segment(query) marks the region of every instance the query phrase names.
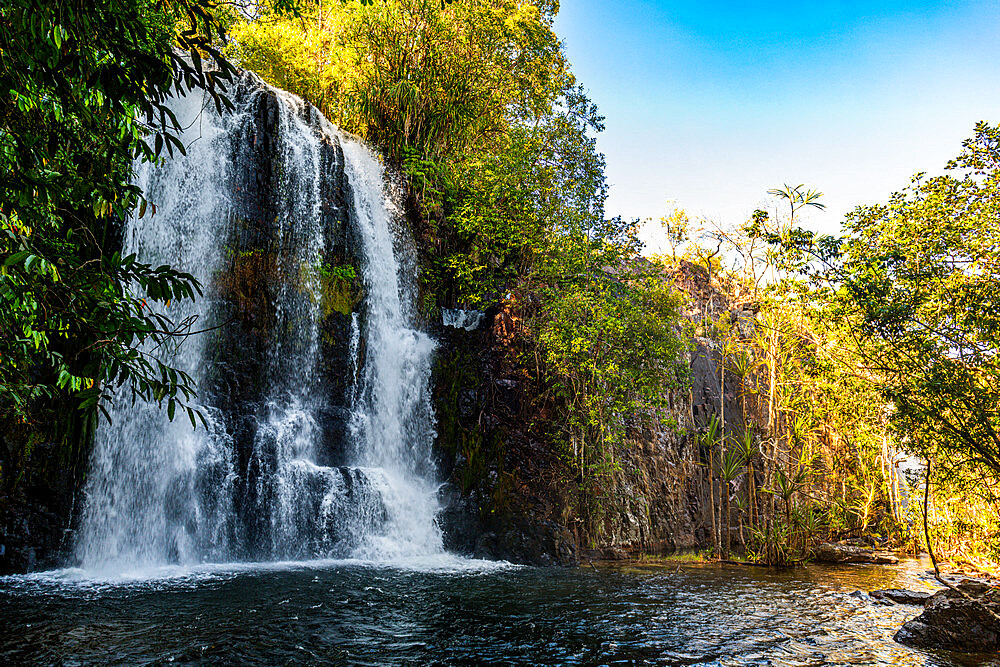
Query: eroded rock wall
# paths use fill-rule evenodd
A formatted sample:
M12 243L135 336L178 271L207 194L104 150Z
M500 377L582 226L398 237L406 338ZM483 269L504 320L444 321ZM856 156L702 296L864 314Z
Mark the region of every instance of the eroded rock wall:
M627 446L620 451L620 468L611 475L598 500L579 492L580 485L551 445L542 426L551 415L533 412L537 403L525 368L519 366L517 318L509 309L497 308L486 312L483 325L472 332L443 326L438 336L441 343L435 378L439 452L443 474L448 481L441 499L447 508L442 517L448 548L467 554L524 563L570 565L586 559L619 559L641 555L711 547L712 525L707 452L699 446L694 434L722 411L728 433L735 437L744 430L737 380L729 371L720 382L719 349L710 338L694 338L688 357L691 385L669 396L671 426L633 428ZM688 298L686 317L693 321L723 317L742 322L752 321L752 313L731 310L727 298L710 284L702 267L683 262L672 280ZM716 503L723 488L716 482Z

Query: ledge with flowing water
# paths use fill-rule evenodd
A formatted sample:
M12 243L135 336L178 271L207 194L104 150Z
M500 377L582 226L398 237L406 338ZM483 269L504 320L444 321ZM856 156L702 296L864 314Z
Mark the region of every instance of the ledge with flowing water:
M97 431L76 554L85 571L119 571L177 563L353 557L384 559L441 552L435 472L431 456L434 426L428 388L434 343L414 322L415 267L412 246L379 161L364 144L337 131L315 108L246 74L233 92L236 111L219 117L198 95L179 99L176 111L184 126L188 155L140 168L139 183L158 210L154 218L130 220L125 245L147 262L172 264L195 275L206 287L205 299L169 310L174 319L197 316L196 328L219 328L184 340L166 354L197 381L207 427L192 431L189 424L169 421L157 405L118 403L112 410L112 422Z

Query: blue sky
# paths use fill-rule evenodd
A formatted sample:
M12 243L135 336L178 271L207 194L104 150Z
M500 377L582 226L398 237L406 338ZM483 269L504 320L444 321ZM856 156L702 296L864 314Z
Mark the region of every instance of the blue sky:
M812 227L835 232L844 213L861 203L874 203L905 186L915 171L937 172L956 153L978 119L1000 122L1000 2L684 2L563 0L556 26L577 76L606 117L606 130L598 138L599 149L606 154L610 194L607 209L610 215L659 218L672 200L690 212L726 224L740 222L767 200L766 190L784 183L805 183L826 193L827 212L811 214ZM657 232L651 226L646 240L655 249Z

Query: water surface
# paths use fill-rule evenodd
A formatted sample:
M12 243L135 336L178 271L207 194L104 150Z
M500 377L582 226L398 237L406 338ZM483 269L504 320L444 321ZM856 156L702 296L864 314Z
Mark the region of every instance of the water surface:
M0 579L0 663L91 664L467 664L830 665L834 664L903 665L1000 664L988 656L971 657L918 651L893 643L892 634L918 608L876 605L852 592L886 587L928 588L915 564L895 568L871 566L811 567L779 572L747 567L691 564L647 565L569 569L530 568L438 556L386 564L334 561L167 568L98 581L74 570Z

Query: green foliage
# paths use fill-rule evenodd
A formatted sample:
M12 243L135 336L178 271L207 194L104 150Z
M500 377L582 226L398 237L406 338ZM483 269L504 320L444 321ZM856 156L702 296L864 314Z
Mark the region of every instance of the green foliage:
M724 453L719 472L721 479L727 483L737 479L746 463L746 460L740 450L736 449L727 449Z
M264 6L264 19L234 24L234 53L241 63L275 84L306 97L335 122L382 148L393 163L400 164L409 149L427 159L448 162L472 149L482 149L505 134L513 118L533 118L545 113L568 81L564 56L551 27L554 8L510 0L457 2L442 6L441 0L390 0L372 3L304 3L301 19L274 15Z
M928 179L917 176L908 190L894 195L888 204L858 208L847 220L848 231L834 276L841 284L840 294L847 316L865 342L866 361L881 380L883 393L893 406L891 421L915 452L940 458L944 462L976 469L995 482L1000 474L1000 287L1000 129L981 123L959 157L949 164L950 174Z
M675 208L671 213L660 218L661 225L666 239L670 247L671 253L671 258L676 261L678 248L689 241L692 225L687 213L683 209Z
M812 189L807 190L803 190L804 184L799 184L795 186L785 184L780 188L775 188L768 190L768 193L780 199L784 199L789 206L789 219L790 223L794 224L795 214L801 209L807 206L811 206L820 210L825 209L825 204L818 202L819 198L823 196L823 193Z
M639 274L614 277L596 273L591 279L577 281L572 288L542 290L542 311L531 320L531 338L537 343L532 350L541 376L548 379L547 396L560 408L560 418L555 423L564 452L584 476L599 476L616 465L616 448L624 444L630 425L639 425L644 418L660 422L666 418L672 390L686 386L688 372L681 353L687 348L676 330L681 301L672 287L656 276Z
M597 263L612 264L637 248L631 233L631 223L603 220L603 204L606 192L603 157L598 154L588 131L601 129L601 119L580 90L573 88L551 114L530 127L514 126L498 153L484 153L464 164L465 179L454 193L441 230L441 250L425 274L428 283L444 286L442 297L474 305L493 301L513 285L540 282L569 284Z
M48 431L74 432L74 416L52 412L67 404L79 408L81 417L93 424L112 387L123 386L120 400L137 397L164 402L171 419L179 406L194 423L196 413L185 405L194 393L189 378L150 353L172 336L187 334L192 322L172 322L169 307L172 301L195 298L201 289L194 277L166 266L153 267L119 253L124 219L156 212L131 182L134 160L156 160L164 153L183 152L177 122L166 103L183 87L206 90L219 109L229 105L222 93L233 69L212 46L222 33L208 0L64 1L10 0L0 10L0 250L0 424L35 422Z
M335 265L320 262L316 268L320 285L320 304L324 317L335 311L345 315L350 315L360 298L360 290L356 288L357 276L354 266L349 264Z
M808 539L833 538L876 532L903 541L901 495L894 471L902 444L887 427L885 405L875 374L868 370L856 335L830 286L816 283L815 251L819 241L825 249L837 246L828 239L817 237L793 224L803 207L817 207L819 193L800 186L771 191L790 207L773 215L758 210L749 221L732 230L718 230L711 236L737 262L729 273L720 266L718 281L731 299L743 299L756 314L750 326L730 322L725 314L701 325L700 331L720 341L722 364L739 379L738 396L745 425L743 436L733 447L746 463L746 482L738 485L749 533L746 545L751 558L777 563L799 560L807 554ZM720 458L719 477L736 473L725 459L728 449Z
M935 473L932 477L932 496L929 514L929 531L936 557L940 560L946 560L957 565L970 566L982 571L996 571L1000 558L1000 517L996 510L996 501L991 499L961 483L956 485L953 474L940 475ZM923 509L921 493L913 493L908 513L914 522L914 533L910 538L917 543L923 543L922 524Z

